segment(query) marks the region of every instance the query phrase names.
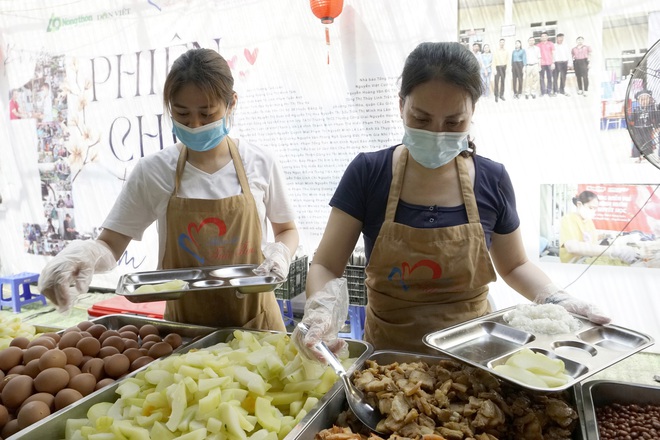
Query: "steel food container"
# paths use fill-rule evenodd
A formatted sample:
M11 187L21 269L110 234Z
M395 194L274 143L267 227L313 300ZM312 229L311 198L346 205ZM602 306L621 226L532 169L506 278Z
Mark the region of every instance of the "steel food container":
M340 413L348 408L344 390L343 387L334 394L311 420L303 426L301 431L296 436L295 440L314 440L317 433L325 429L331 428L336 421ZM445 356L437 356L397 351L375 351L364 360L375 360L379 365L384 365L393 363L414 362L422 361L431 364L438 361L447 359L456 360L451 357ZM583 404L581 399L579 385L565 390L570 395L577 410L579 421L578 425L575 429L572 440L587 440L583 419L582 410ZM365 365L363 361L361 365ZM356 370L354 368L351 373Z
M115 391L125 378L131 377L149 366L148 365L140 369L102 389L87 396L77 402L26 428L11 436L6 440L57 440L65 438L65 428L67 419L85 418L90 407L100 402L113 402L117 400L118 396ZM319 413L324 412L323 408L342 390L341 381L337 381L333 386L319 402L284 439L293 440L297 438L307 424L315 420ZM217 330L181 348L177 353L182 354L194 349L200 349L233 339L234 330L246 330L239 328L218 329ZM346 370L351 373L357 368L361 367L366 359L373 351L371 345L363 341L346 339L350 357L355 359L354 364ZM121 319L122 314L115 317L109 314L108 319Z
M583 383L581 391L583 403L584 421L586 432L585 440L600 440L596 412L597 408L616 403L624 405L632 404L643 405L649 404L660 405L660 387L615 381L601 380L595 380Z

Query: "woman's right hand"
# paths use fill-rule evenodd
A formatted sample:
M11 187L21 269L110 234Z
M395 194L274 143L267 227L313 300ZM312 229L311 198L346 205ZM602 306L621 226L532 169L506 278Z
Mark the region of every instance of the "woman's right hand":
M87 292L95 272L102 272L112 270L116 265L116 260L108 247L95 240L74 240L68 245L44 267L39 277L38 286L39 291L58 307L58 311L64 312L70 309L76 296Z

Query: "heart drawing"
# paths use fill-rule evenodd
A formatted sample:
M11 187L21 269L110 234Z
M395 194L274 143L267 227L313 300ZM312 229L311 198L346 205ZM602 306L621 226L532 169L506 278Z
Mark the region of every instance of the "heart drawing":
M237 57L235 54L232 58L227 60L227 62L231 70L234 70L237 62Z
M224 235L227 229L224 221L214 217L207 218L198 224L192 222L188 224L187 230L187 234L183 233L178 236L178 243L181 248L195 258L200 264L204 264L204 258L200 256L198 252L196 252L190 247L194 247L197 251L199 248L199 244L196 239L201 229L206 225L215 226L217 229L217 236L220 237ZM194 246L188 246L189 243Z
M244 51L244 55L247 61L253 66L256 61L259 49L257 48L256 48L252 51L248 50L250 49L245 48Z

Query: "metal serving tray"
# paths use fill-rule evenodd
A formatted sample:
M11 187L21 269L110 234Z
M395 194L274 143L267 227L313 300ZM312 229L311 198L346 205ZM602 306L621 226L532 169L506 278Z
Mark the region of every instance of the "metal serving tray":
M568 388L598 372L653 344L654 339L645 334L614 325L597 325L578 315L572 315L581 322L581 327L573 334L556 334L552 335L536 334L510 326L502 316L507 312L516 308L514 306L446 329L428 334L423 339L425 344L439 351L476 367L486 369L492 374L526 388L541 391L557 391ZM549 388L534 387L499 373L492 368L504 363L524 347L552 358L560 359L564 362L566 373L573 378L561 387Z
M586 428L586 436L585 440L600 440L596 414L596 408L615 403L626 405L631 404L636 404L640 405L649 404L660 405L660 387L614 381L600 380L593 380L582 384L582 394L584 418L584 424Z
M314 440L317 433L324 429L331 428L336 421L340 413L348 409L348 404L346 400L344 388L341 388L336 394L332 396L316 415L313 420L310 420L303 428L295 440ZM423 361L429 364L433 364L449 358L446 356L437 356L397 351L375 351L364 360L373 360L381 365L385 365L394 363L415 362ZM583 417L581 413L582 403L578 386L567 389L577 409L580 421L573 434L572 440L588 440L585 436L585 428L582 423ZM354 368L351 373L356 370Z
M178 333L182 338L182 344L172 352L179 353L187 351L205 337L209 336L219 329L216 328L175 322L129 314L113 314L88 320L95 324L102 324L109 330L117 330L126 325L134 325L138 327L149 324L157 328L160 336L164 337L171 333ZM148 364L127 374L123 377L107 386L89 395L69 406L53 413L36 424L30 426L18 432L9 438L13 439L32 438L37 439L41 437L57 439L64 438L64 426L66 419L74 416L68 416L69 411L74 411L78 405L84 405L88 398L97 399L93 396L105 396L110 390L114 390L122 380L135 375L148 367ZM30 431L43 423L48 426L61 425L62 429L59 437L52 434L43 433L33 437ZM86 410L80 413L79 418L86 417ZM56 333L63 334L67 329L60 329ZM49 330L46 326L40 331ZM103 400L95 400L94 404Z
M115 402L118 397L115 391L126 378L131 377L149 366L147 365L102 389L95 392L11 436L6 440L59 440L65 437L66 420L73 418L85 418L90 407L101 402ZM316 418L323 408L343 387L339 379L319 402L283 440L296 440L299 434L308 423ZM182 354L194 349L200 349L233 339L234 330L246 330L241 328L226 328L218 329L202 338L183 347L176 352ZM365 342L346 338L350 357L356 359L353 365L347 369L349 373L362 366L365 360L373 351L372 346Z
M130 301L136 303L167 300L176 300L187 294L197 291L216 289L236 289L241 293L246 294L273 291L286 280L281 280L274 274L267 276L257 276L252 271L259 265L247 264L240 265L201 267L140 272L125 274L121 276L116 289L116 293L125 297ZM157 285L176 280L185 281L184 288L173 290L163 290L155 292L136 292L141 286Z

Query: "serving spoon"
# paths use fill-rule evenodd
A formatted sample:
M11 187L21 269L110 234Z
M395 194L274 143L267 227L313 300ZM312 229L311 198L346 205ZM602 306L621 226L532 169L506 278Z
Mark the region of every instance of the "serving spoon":
M347 401L350 408L357 418L368 428L374 432L381 435L386 435L378 431L377 426L383 417L379 410L373 407L366 402L362 391L355 387L351 381L349 376L345 369L337 357L332 352L322 340L313 346L313 347L334 370L343 383L344 388ZM298 326L302 334L305 335L308 329L305 324L299 322Z

